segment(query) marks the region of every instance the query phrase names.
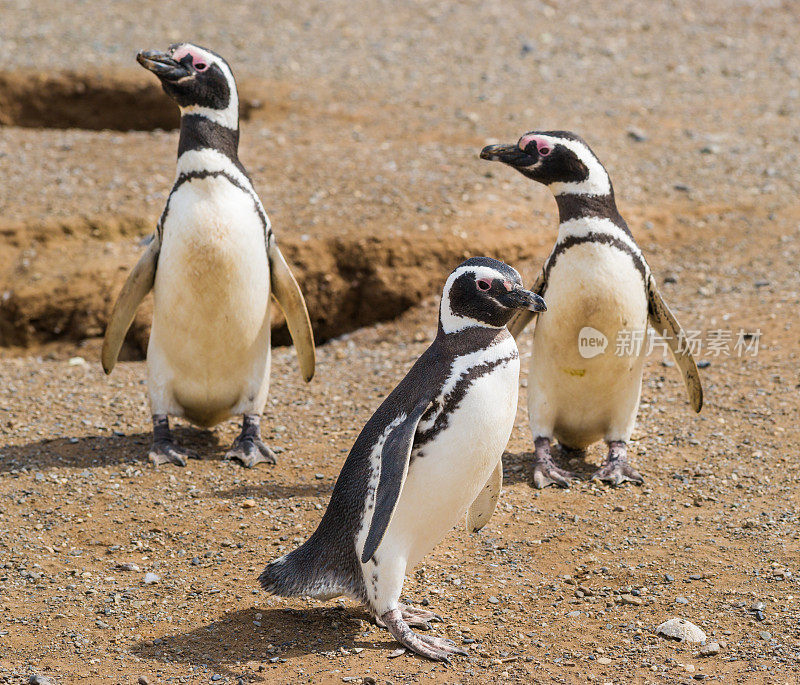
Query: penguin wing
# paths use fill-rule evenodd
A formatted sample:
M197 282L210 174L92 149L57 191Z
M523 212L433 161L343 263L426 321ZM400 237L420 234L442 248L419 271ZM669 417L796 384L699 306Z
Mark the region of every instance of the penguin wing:
M503 476L502 457L498 462L495 468L489 477L486 484L468 510L466 518L466 527L468 533L476 533L482 529L489 521L496 507L502 486Z
M392 429L384 442L381 453L381 469L372 519L361 557L362 563L367 563L373 556L381 542L393 514L407 475L414 438L419 421L430 403L425 397L399 425Z
M528 324L535 319L538 313L525 310L520 310L508 324L508 330L516 340ZM546 285L543 272L541 272L538 276L533 286L532 291L541 296L543 296Z
M691 352L685 345L685 333L658 291L655 280L651 273L648 280L647 288L648 306L648 321L657 333L664 336L670 348L673 357L683 376L691 405L696 412L700 412L703 402L703 391L697 366Z
M134 318L140 303L153 287L160 248L160 241L157 235L149 243L144 253L130 273L115 303L106 328L101 353L101 360L103 368L106 374L110 374L116 363L127 332Z
M268 242L268 254L270 269L270 281L271 291L284 314L297 353L302 375L307 383L313 378L315 371L315 350L313 333L307 308L301 291L298 284L277 245L274 236L270 235Z

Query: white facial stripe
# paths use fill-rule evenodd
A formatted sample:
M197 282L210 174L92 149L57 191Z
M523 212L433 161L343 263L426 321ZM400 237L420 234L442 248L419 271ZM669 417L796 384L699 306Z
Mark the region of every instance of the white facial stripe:
M181 56L185 56L190 50L193 55L203 58L209 66L214 64L219 67L226 79L230 92L230 100L228 105L223 111L195 105L181 108L181 114L195 114L202 115L220 125L234 130L238 129L238 113L239 101L235 82L232 72L227 64L209 52L192 44L183 44L174 51L173 58L177 59Z
M503 328L501 327L491 326L485 323L469 317L458 316L453 313L450 301L450 291L455 280L464 273L471 273L475 275L475 279L482 278L508 280L506 275L488 266L465 266L457 269L449 276L443 289L440 311L440 316L443 329L445 333L454 333L469 327L478 326L493 328Z
M641 258L642 254L638 246L628 233L609 219L597 217L582 217L560 223L557 242L561 242L570 237L581 238L593 234L606 234L622 242Z
M599 161L586 145L576 140L536 134L536 139L549 142L551 146L560 145L574 152L587 168L589 173L588 177L585 181L565 183L559 182L548 185L554 195L569 194L606 195L610 193L611 187L609 176ZM540 162L531 168L539 166Z

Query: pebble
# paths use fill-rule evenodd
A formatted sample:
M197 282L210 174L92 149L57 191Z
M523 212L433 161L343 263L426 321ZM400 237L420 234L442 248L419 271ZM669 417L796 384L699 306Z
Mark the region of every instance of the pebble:
M572 618L578 617L582 614L581 613L580 611L572 611L566 614L568 615L565 616Z
M156 584L162 579L156 574L151 572L147 572L144 577L144 583L147 585Z
M688 599L682 596L678 596L677 598L676 596L675 603L676 603L684 605L688 605L689 603Z
M699 627L683 618L672 618L660 624L656 629L656 634L671 639L678 640L683 642L704 643L707 639L705 634Z
M621 601L623 604L634 605L641 605L642 601L640 598L636 597L631 594L623 594L621 597Z
M222 679L222 675L220 674L213 674L211 678L211 680L215 682L220 680Z
M138 572L142 569L136 564L131 562L125 562L117 565L117 570L127 571Z
M143 675L138 677L138 685L151 685L151 681L145 676Z
M46 677L38 674L34 674L29 677L28 682L29 685L53 685L52 681L51 681Z
M766 631L761 631L759 634L762 640L767 641L771 640L772 636L770 632Z
M703 657L713 656L719 653L721 649L721 645L715 641L714 642L710 642L703 646L701 648L698 653L698 656Z
M256 502L253 498L249 498L242 501L241 506L243 508L253 508L256 506Z
M499 604L499 599L495 596L491 596L488 598L488 602L492 604Z
M627 134L629 138L636 142L644 142L647 140L647 136L644 132L637 128L633 127L629 127L627 130Z
M603 665L609 665L613 662L610 658L606 657L601 657L597 659L597 663Z

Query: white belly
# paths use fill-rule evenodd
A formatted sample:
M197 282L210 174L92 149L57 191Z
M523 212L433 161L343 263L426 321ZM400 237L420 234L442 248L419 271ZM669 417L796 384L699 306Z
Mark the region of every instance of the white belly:
M638 354L618 354L617 341L630 330L641 336L647 332L647 301L642 279L629 256L611 247L594 243L586 243L571 247L559 257L550 273L545 296L549 311L539 316L535 329L528 385L530 422L534 436L555 437L569 447L582 448L602 438L627 440L633 428L639 400L646 336ZM586 326L600 331L607 341L605 352L590 358L581 354L578 335ZM591 346L583 345L584 355L591 352Z
M513 427L517 404L519 377L519 359L515 358L496 368L493 372L474 381L466 395L451 416L447 428L430 443L421 448L422 456L416 457L411 466L394 514L381 545L381 555L398 555L405 559L407 568L411 568L441 541L450 529L460 521L485 484L506 447Z
M263 227L249 196L221 177L186 182L172 195L165 224L154 289L154 315L148 358L153 393L168 395L177 406L170 413L180 413L203 425L210 425L226 417L245 396L258 394L266 376L269 356L269 270Z

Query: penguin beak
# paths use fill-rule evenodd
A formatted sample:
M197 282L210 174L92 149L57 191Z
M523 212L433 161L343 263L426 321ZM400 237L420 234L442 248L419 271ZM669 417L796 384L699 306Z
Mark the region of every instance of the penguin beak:
M166 53L154 50L142 50L137 55L137 61L144 67L155 74L157 77L163 81L175 82L190 75L190 72L186 66L172 59L170 55Z
M496 144L484 147L480 154L481 159L492 161L499 161L514 167L527 167L535 164L538 160L538 155L532 155L520 149L517 144Z
M497 299L502 305L510 309L524 309L533 312L543 312L547 310L546 304L543 298L534 292L515 286L509 291L501 295Z

